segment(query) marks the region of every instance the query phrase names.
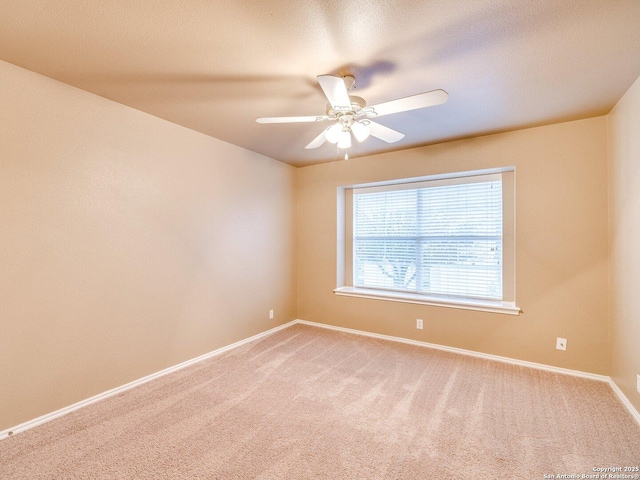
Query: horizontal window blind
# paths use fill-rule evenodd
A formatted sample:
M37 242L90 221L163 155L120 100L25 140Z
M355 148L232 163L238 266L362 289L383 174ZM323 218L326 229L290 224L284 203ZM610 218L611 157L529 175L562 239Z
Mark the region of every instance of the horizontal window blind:
M423 182L415 187L406 184L385 187L363 188L353 191L353 229L354 287L395 290L430 295L440 295L498 300L502 300L502 183L499 174L482 177L472 177L445 181Z

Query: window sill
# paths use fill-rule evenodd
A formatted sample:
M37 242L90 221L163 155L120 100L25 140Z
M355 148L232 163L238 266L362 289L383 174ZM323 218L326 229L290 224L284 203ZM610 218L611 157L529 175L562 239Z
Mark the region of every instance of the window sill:
M390 291L350 287L339 287L334 290L335 295L400 302L462 309L513 315L519 315L522 310L512 302L481 300L464 300L434 297L430 297L423 295Z

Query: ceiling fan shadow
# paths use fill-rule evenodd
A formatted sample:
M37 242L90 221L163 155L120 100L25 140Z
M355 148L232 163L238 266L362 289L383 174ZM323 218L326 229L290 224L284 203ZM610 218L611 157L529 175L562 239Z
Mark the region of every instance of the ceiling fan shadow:
M81 88L126 104L159 103L166 101L197 102L204 101L213 103L239 99L258 100L267 98L274 99L303 99L313 95L316 85L315 79L304 76L288 75L262 75L170 74L161 74L144 73L133 75L108 72L92 74L84 74L76 84Z
M353 89L364 89L370 86L375 76L380 75L387 75L392 73L396 68L396 64L386 60L377 60L368 64L362 65L355 63L349 63L339 67L328 73L333 75L342 77L348 75L354 76L356 80Z

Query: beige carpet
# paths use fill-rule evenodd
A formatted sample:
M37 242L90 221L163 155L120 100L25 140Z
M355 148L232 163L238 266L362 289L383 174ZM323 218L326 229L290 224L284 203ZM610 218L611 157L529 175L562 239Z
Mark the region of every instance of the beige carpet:
M605 383L560 375L454 354L296 324L261 340L141 386L0 442L0 479L150 479L308 479L543 479L545 474L593 474L593 468L640 465L640 428Z

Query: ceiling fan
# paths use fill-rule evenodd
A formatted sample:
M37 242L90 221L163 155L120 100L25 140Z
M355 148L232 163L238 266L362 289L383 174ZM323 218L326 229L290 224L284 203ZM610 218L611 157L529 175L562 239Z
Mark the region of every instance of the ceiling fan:
M308 144L305 148L310 149L318 148L327 141L342 149L349 149L352 144L352 134L360 143L371 135L388 143L393 143L402 139L404 134L373 121L370 119L382 116L442 104L447 101L448 93L439 89L381 103L375 105L367 106L365 100L360 97L349 95L349 91L353 88L356 79L352 76L339 77L331 75L319 75L317 79L328 100L326 114L317 116L267 117L257 118L256 122L261 124L335 121L335 123L327 128Z

